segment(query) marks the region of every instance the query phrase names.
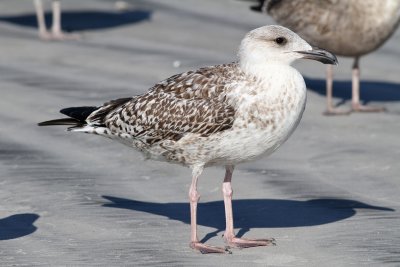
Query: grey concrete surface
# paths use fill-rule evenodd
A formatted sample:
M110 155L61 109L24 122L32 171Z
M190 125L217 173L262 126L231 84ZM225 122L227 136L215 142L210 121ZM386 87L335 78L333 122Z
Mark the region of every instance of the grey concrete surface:
M231 0L219 1L131 0L133 10L127 14L117 14L112 0L76 0L62 1L65 10L64 25L69 30L77 30L82 36L81 41L61 42L41 42L36 38L31 1L2 0L0 7L0 266L361 266L400 266L400 260L400 47L399 31L377 52L362 59L362 96L369 104L386 106L388 112L380 114L354 114L342 117L324 117L324 66L315 62L297 62L296 67L306 76L309 89L307 109L299 128L284 146L271 157L237 167L234 174L234 212L237 234L248 237L275 237L278 246L236 250L230 255L202 255L189 249L189 208L187 195L191 172L183 167L150 161L143 161L138 153L117 143L95 136L67 133L62 127L38 128L36 122L59 117L58 110L62 107L99 104L110 99L139 94L156 82L173 74L202 66L233 61L240 41L247 31L259 26L273 23L269 17L249 11L250 2ZM224 170L220 168L209 168L200 178L199 189L202 196L199 211L200 238L211 244L222 245L224 219L221 186ZM340 58L340 64L335 70L335 100L345 107L349 106L351 60Z

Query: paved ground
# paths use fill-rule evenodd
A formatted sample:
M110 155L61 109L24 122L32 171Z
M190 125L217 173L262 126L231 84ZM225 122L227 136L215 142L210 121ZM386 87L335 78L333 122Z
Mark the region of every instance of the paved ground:
M234 251L232 255L202 255L189 250L189 209L187 197L190 174L188 169L156 162L142 161L140 155L126 147L98 137L64 132L62 128L38 128L36 122L58 117L57 111L62 107L99 104L110 99L142 93L155 82L178 72L202 66L234 60L237 47L244 33L253 28L273 22L269 17L249 11L250 2L230 0L222 1L132 0L133 10L124 14L115 13L112 0L64 0L66 29L80 31L82 40L74 42L41 42L36 37L32 3L28 1L2 0L0 6L0 266L60 265L215 266L400 266L400 122L400 55L400 31L377 52L362 59L363 97L370 104L386 106L388 112L381 114L354 114L344 117L324 117L324 66L315 62L301 62L295 65L306 77L310 89L307 109L298 130L279 151L267 159L239 166L234 174L234 208L237 232L248 237L276 237L278 246ZM199 208L200 236L210 244L222 245L221 237L224 226L223 206L220 186L224 171L220 168L209 168L200 179L201 204ZM344 108L349 106L351 60L340 58L340 66L336 70L336 99Z

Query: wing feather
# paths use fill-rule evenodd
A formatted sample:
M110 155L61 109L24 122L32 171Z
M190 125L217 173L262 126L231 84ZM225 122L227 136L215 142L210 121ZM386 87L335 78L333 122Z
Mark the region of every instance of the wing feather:
M217 132L226 130L232 127L235 114L234 108L226 102L226 84L229 83L229 78L237 68L235 63L210 67L175 75L157 84L145 94L134 97L128 101L113 101L106 104L87 119L89 123L103 124L114 133L126 133L150 145L161 140L179 140L184 134L191 133L207 136Z

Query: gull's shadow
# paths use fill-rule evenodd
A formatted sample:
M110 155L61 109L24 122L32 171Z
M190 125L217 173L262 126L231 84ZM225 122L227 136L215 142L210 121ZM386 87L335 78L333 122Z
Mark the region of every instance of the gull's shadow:
M148 20L150 20L152 11L136 9L123 12L86 11L62 11L62 26L65 31L73 31L96 30L121 26L137 23ZM4 16L0 17L0 21L11 23L26 27L37 27L37 21L36 16L33 12L28 14L24 14L11 16ZM52 17L51 12L46 12L45 16L47 27L51 27Z
M361 99L364 104L374 101L375 102L400 101L400 83L395 83L379 81L360 81L360 89ZM340 103L343 103L351 99L351 81L334 81L333 86L333 97L341 99ZM305 81L308 89L317 93L321 95L326 95L326 81L321 79L312 79L305 77Z
M240 229L237 236L241 236L252 228L269 228L292 227L312 226L330 223L342 220L350 217L356 214L356 209L367 209L387 211L393 211L393 209L384 207L373 206L358 201L343 199L328 198L324 199L314 199L305 201L273 199L249 199L233 200L234 217L235 227ZM190 224L189 203L163 203L145 202L109 196L102 196L111 202L102 205L108 207L127 209L144 212L162 216L188 224ZM224 205L223 201L212 201L214 202L199 203L198 208L198 224L216 229L216 231L208 234L202 241L204 242L225 229Z
M6 240L13 239L25 236L31 234L38 229L33 225L35 221L39 218L40 215L27 213L28 214L17 214L1 219L0 220L0 240Z

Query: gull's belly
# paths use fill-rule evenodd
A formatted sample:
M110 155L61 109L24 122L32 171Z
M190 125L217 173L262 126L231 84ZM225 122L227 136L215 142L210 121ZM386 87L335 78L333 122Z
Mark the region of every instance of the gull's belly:
M277 122L273 125L262 128L254 127L250 125L248 128L234 129L228 131L217 140L209 143L214 145L210 149L216 150L215 158L211 160L212 163L235 164L242 162L253 160L262 156L266 156L272 153L284 143L291 135L297 126L302 116L302 111L295 116L291 115L280 122Z

